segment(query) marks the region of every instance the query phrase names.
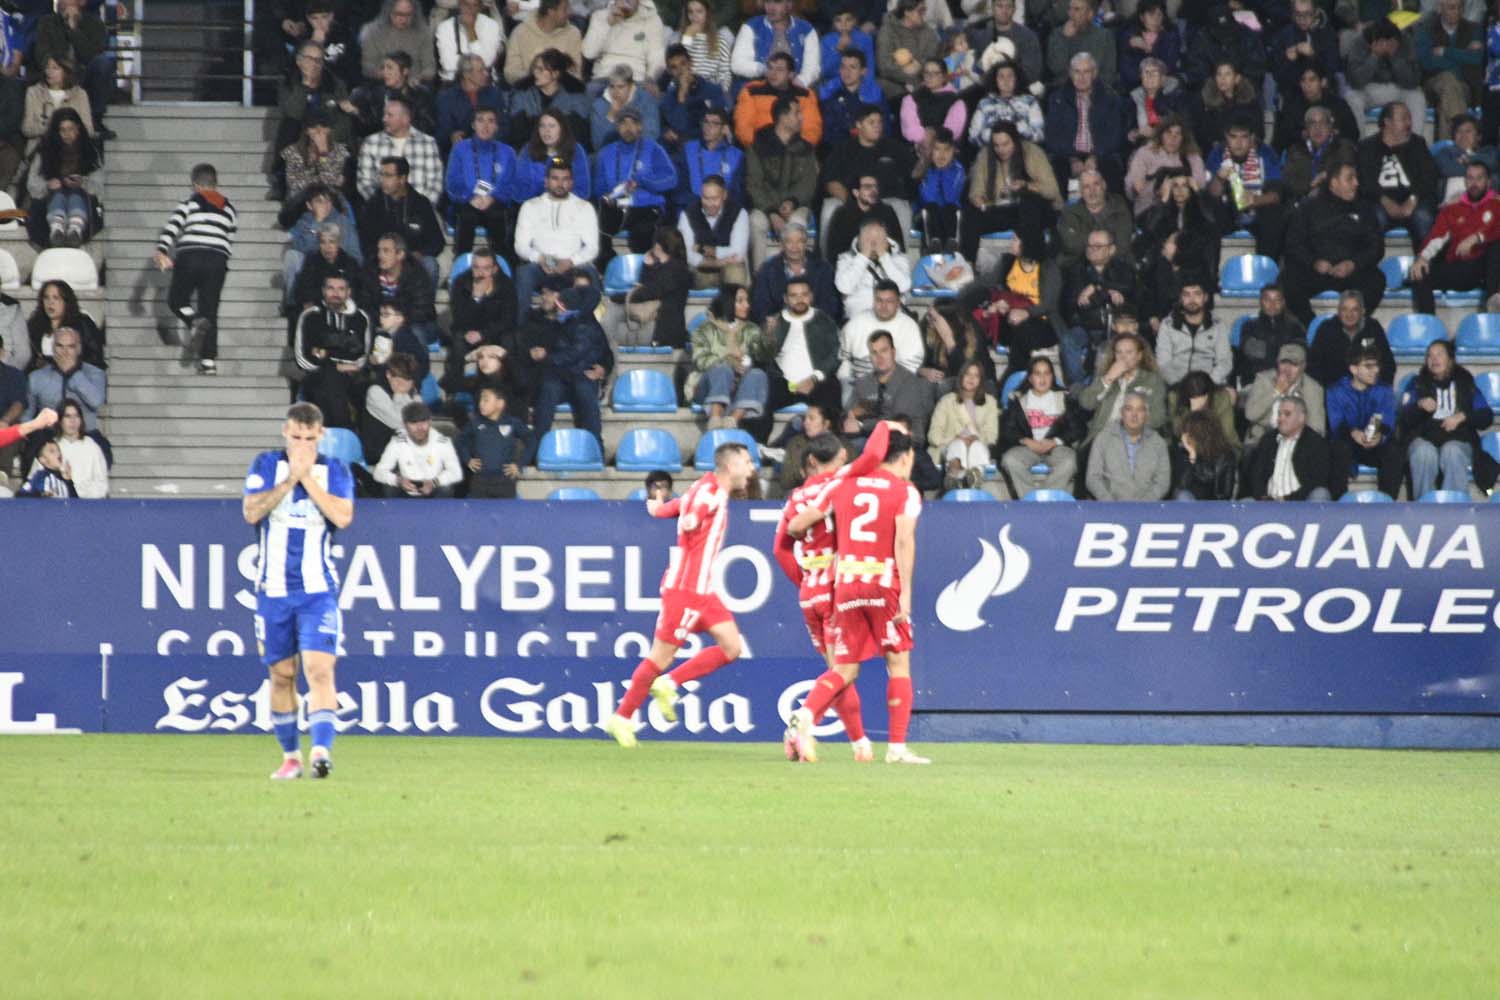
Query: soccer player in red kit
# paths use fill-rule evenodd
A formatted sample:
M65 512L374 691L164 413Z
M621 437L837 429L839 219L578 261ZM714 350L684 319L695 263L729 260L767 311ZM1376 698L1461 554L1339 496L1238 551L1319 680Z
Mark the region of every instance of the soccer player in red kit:
M909 654L913 644L910 621L915 551L915 528L921 509L921 495L910 482L915 446L908 434L892 431L882 465L868 475L830 479L812 505L792 519L787 530L799 535L831 511L837 528L837 553L834 568L834 666L819 677L803 706L793 713L799 757L811 763L818 759L812 725L840 693L856 679L860 662L883 654L888 669L887 697L891 730L886 763L930 764L906 746L913 697Z
M786 530L793 519L814 502L832 479L862 476L874 469L885 456L890 429L883 421L874 429L859 460L845 466L846 453L842 442L835 435L825 432L812 440L805 462L809 477L790 493L778 525L773 553L786 575L799 585L799 601L812 644L830 670L835 666L833 627L833 575L836 535L831 515L820 518L800 536ZM858 762L873 761L873 750L863 727L859 697L854 684L848 684L834 698L831 705L843 723ZM790 761L800 760L796 728L789 726L783 744Z
M728 523L728 504L731 494L745 489L755 470L745 445L730 442L719 446L714 453L715 469L694 483L682 497L663 502L654 498L647 501L647 511L657 518L677 518L679 559L669 565L661 581L661 607L651 651L634 672L629 688L615 713L603 722L601 727L623 747L633 747L637 742L631 718L649 696L653 698L668 721L677 721L675 702L680 684L702 678L739 657L742 643L736 623L712 588L714 561L722 546ZM668 673L667 669L690 633L707 631L716 642Z

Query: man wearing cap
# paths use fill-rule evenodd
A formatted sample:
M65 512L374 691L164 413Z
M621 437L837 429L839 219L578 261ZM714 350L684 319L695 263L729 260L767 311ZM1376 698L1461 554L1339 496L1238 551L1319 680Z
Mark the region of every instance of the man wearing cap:
M641 115L634 107L627 107L621 112L618 122L619 139L598 149L591 175L594 198L597 202L601 235L599 263L601 267L614 255L609 237L622 231L628 231L630 253L643 253L650 249L654 230L664 213L666 195L676 187L677 177L669 156L660 144L644 135Z
M544 192L521 205L517 218L514 249L519 262L515 276L518 323L524 320L532 305L532 297L541 288L561 289L571 284L574 270L591 269L599 251L599 222L593 205L572 193L573 175L571 163L556 158L548 164Z
M1265 433L1276 431L1278 409L1281 400L1290 397L1302 399L1306 410L1306 424L1320 434L1326 435L1326 420L1323 388L1306 373L1307 350L1300 343L1283 343L1277 351L1274 367L1257 372L1248 390L1241 395L1248 427L1245 442L1247 456Z
M574 284L560 291L546 289L541 292L541 307L533 314L532 323L549 327L546 334L535 341L547 345L529 348L530 359L542 370L534 411L534 428L537 441L543 439L551 427L557 407L565 401L571 404L574 426L594 434L603 449L600 395L615 362L608 339L593 315L601 295L591 282L581 276Z
M395 435L388 444L373 472L373 478L384 487L386 496L392 498L451 498L455 486L463 479L462 468L452 442L447 436L431 427L432 414L427 405L419 400L406 404L402 411L403 430Z

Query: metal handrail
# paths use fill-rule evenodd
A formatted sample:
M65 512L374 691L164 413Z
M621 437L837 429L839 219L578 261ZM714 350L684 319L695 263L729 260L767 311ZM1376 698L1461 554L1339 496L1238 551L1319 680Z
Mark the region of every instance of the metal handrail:
M231 30L238 26L242 33L242 63L240 74L195 72L191 74L153 73L153 77L168 80L242 80L241 105L248 108L253 105L253 89L256 82L276 79L274 75L257 75L252 33L255 14L255 0L244 0L240 20L191 21L180 19L168 19L149 22L152 27L173 28L202 28ZM145 15L145 0L134 0L132 17L139 43L131 50L135 61L135 72L122 78L130 80L133 101L140 103L144 62L147 57L166 57L165 61L170 62L172 56L199 52L199 49L167 44L153 46L149 52L139 42L147 22Z

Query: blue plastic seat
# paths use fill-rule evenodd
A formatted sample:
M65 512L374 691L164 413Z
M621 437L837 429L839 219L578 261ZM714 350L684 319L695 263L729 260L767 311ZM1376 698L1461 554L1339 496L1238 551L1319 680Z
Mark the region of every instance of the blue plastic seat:
M933 269L942 267L951 261L944 255L928 255L921 258L913 272L911 294L919 297L938 298L951 298L957 296L957 290L940 287L933 277Z
M1275 261L1269 257L1256 254L1243 254L1231 258L1224 263L1221 269L1220 282L1220 294L1229 298L1257 298L1262 287L1276 281L1279 275L1279 269Z
M1447 139L1434 141L1429 148L1429 153L1435 157L1442 151L1454 147L1454 141Z
M693 332L709 318L709 313L705 310L698 313L689 319L686 324L686 329L689 334Z
M1459 362L1485 361L1500 362L1500 313L1476 313L1464 317L1457 329L1455 336L1457 354Z
M1016 391L1024 382L1028 373L1023 371L1016 371L1007 377L1002 388L1000 403L1002 408L1007 404L1012 393Z
M677 409L676 392L670 376L662 371L646 368L638 368L623 372L614 383L611 407L615 413L674 413Z
M1414 373L1408 375L1400 381L1395 394L1398 409L1405 405L1410 401L1407 397L1414 383L1416 375Z
M604 292L605 296L623 295L627 293L639 283L643 267L643 254L626 254L613 257L607 265L604 277Z
M1022 497L1022 502L1070 502L1075 500L1074 496L1066 490L1050 489L1034 489Z
M1004 230L981 235L981 240L1009 241L1015 238L1015 232L1011 230Z
M557 488L547 495L546 500L553 501L601 500L600 495L593 488L570 486Z
M808 408L808 404L800 402L790 404L775 411L776 415L793 416L800 416L805 414Z
M441 388L436 377L429 372L423 379L420 385L419 392L421 400L430 407L435 407L442 402L443 396Z
M1457 490L1439 489L1427 492L1419 498L1419 502L1445 504L1466 504L1472 502L1470 495L1467 490Z
M633 491L628 495L627 500L632 501L644 501L648 498L644 487L640 487Z
M1244 327L1251 317L1248 313L1238 317L1233 323L1230 334L1230 342L1233 349L1239 349L1241 342Z
M543 437L538 450L538 467L544 471L602 471L604 467L602 453L598 440L588 431L577 428L553 428Z
M1442 321L1435 316L1424 314L1404 314L1396 317L1387 329L1387 336L1393 353L1397 359L1419 360L1424 357L1427 349L1433 342L1448 339L1448 333Z
M648 472L659 469L671 472L680 471L682 467L680 451L675 438L669 431L661 428L635 428L625 433L616 452L615 467L622 471Z
M982 489L971 489L965 488L951 490L942 495L941 500L956 502L998 502L997 498Z
M1307 340L1309 345L1312 343L1318 330L1325 322L1336 321L1336 313L1323 313L1315 315L1307 330Z
M455 256L449 275L448 282L450 291L460 277L471 269L472 261L472 254L466 253Z
M1500 462L1500 432L1495 432L1483 434L1480 439L1482 448L1486 454Z
M1357 492L1353 491L1346 492L1340 499L1340 503L1370 504L1377 503L1391 503L1395 501L1390 496L1378 490L1366 490Z
M697 470L701 472L711 471L714 467L714 453L719 446L731 442L741 443L748 449L752 463L758 470L760 466L758 446L750 434L737 428L721 428L708 431L700 440L695 451L694 464Z
M1385 299L1410 299L1412 293L1410 287L1406 285L1407 276L1414 259L1412 255L1399 255L1383 259L1379 266L1386 282Z
M1500 406L1500 372L1492 371L1474 374L1476 385L1493 407Z
M324 428L323 435L319 442L317 450L319 454L339 459L350 465L365 466L366 462L361 441L357 433L351 429L334 427Z
M1237 229L1227 234L1226 239L1247 240L1254 240L1254 234L1248 229Z

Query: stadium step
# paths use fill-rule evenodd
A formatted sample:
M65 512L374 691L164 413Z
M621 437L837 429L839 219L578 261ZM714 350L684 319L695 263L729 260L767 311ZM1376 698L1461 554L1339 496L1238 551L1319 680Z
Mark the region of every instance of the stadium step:
M288 393L285 382L274 379L248 379L219 376L170 380L166 385L159 377L148 380L146 384L117 385L114 379L110 379L109 392L110 404L117 414L128 404L148 406L163 404L201 404L207 407L237 408L243 406L285 404ZM252 385L224 384L254 380Z

